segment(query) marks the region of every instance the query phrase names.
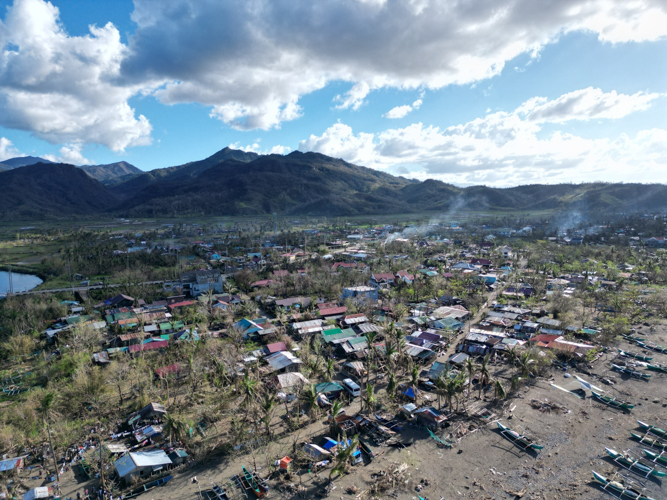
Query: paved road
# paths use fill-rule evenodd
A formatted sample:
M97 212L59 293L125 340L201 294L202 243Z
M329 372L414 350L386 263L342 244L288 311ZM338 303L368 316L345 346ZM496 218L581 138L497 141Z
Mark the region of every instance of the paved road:
M33 290L21 292L16 292L12 295L26 295L46 293L71 292L94 290L96 289L113 288L119 287L124 285L118 284L109 284L107 285L101 285L79 286L61 288ZM140 286L151 285L162 285L164 281L151 281L139 283Z

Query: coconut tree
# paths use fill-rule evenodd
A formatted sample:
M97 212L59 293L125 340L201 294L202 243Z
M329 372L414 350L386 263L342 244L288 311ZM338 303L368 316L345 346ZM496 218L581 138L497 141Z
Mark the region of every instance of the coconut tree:
M490 372L488 368L488 363L490 358L490 354L487 354L483 359L481 364L478 369L479 377L479 396L481 399L481 394L483 387L490 383L492 378Z
M365 389L365 396L362 401L365 405L366 409L370 412L373 411L377 402L377 399L374 394L373 386L368 383Z
M496 380L494 386L494 395L496 399L505 399L506 395L506 392L500 380Z
M271 421L275 412L276 404L276 400L274 394L265 394L261 404L262 414L263 412L261 421L265 425L266 429L267 436L271 437Z
M474 376L477 370L476 365L471 357L467 357L465 364L465 371L468 375L468 382L467 395L469 398L470 394Z
M337 436L338 426L336 421L336 417L344 407L344 403L341 400L337 399L333 402L331 409L331 414L330 431L333 436Z
M438 401L439 409L443 408L442 407L442 396L446 394L446 381L443 377L441 373L440 373L433 384L436 386L436 393L438 397Z
M519 356L517 363L520 372L522 377L525 378L535 371L535 366L536 360L532 356L530 352L526 351Z
M519 357L519 355L518 351L516 347L510 347L505 351L508 361L511 366L515 366L517 361Z
M327 378L327 380L332 381L333 378L335 374L335 360L331 358L328 358L326 362L325 367L325 371Z
M392 400L394 398L397 386L396 375L392 372L389 374L389 378L387 388L387 393Z
M54 409L57 395L55 392L46 392L40 401L38 411L47 429L47 433L54 463L54 467L57 479L59 490L60 475L56 460L55 450L53 444L51 436L50 423L51 418L55 417L57 414Z
M174 439L178 441L184 441L188 434L188 433L192 426L192 422L180 415L170 412L164 415L164 423L163 430L165 434L169 436L170 445Z
M243 397L241 405L242 406L249 410L250 408L256 400L258 394L259 386L259 382L251 378L249 370L246 370L242 379L240 379L240 391Z
M339 442L345 443L345 446L338 445L336 455L334 459L334 465L329 475L329 482L331 482L334 474L341 475L347 471L350 465L351 459L355 450L357 450L359 442L359 438L358 434L349 439L349 443L345 433L343 433L342 438Z
M304 402L307 406L307 411L310 417L313 418L316 416L319 410L319 406L317 400L318 395L314 385L312 384L304 388L304 389L300 395L300 400Z

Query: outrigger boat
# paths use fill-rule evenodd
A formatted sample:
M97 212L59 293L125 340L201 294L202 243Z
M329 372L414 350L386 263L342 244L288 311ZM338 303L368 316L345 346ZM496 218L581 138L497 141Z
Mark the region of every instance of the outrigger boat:
M500 430L502 435L525 450L529 448L536 450L540 450L543 449L543 446L537 444L530 438L516 431L505 426L499 422L497 422L497 425Z
M616 399L618 398L608 396L598 393L594 391L591 391L592 395L599 401L607 405L612 407L630 411L634 408L634 404L633 404Z
M641 360L642 361L651 361L653 357L649 357L641 354L633 353L619 349L619 355L623 357L629 357Z
M642 342L646 340L645 337L642 337L630 335L622 335L623 338L628 341L635 342Z
M624 373L636 378L648 381L651 377L651 375L636 371L632 370L632 369L614 364L612 364L613 369L622 373Z
M667 431L664 430L660 428L653 426L641 421L637 420L638 424L643 428L655 435L663 437L667 437Z
M644 495L639 491L630 487L629 485L625 484L626 480L623 477L622 481L614 481L609 479L594 471L592 471L593 475L595 481L603 485L603 490L611 493L618 498L628 498L634 500L653 500L653 499Z
M666 354L667 352L667 347L658 345L653 342L649 341L644 341L646 342L637 342L638 345L644 348L652 350L661 353Z
M666 477L666 473L655 469L650 462L648 464L642 461L638 458L633 457L627 449L625 452L621 453L609 448L605 448L607 453L615 462L631 471L639 473L646 477L650 476L659 477Z
M647 435L642 436L631 431L631 437L636 440L644 444L648 444L650 446L658 449L667 450L667 441L663 441L659 439L655 438L649 436L650 433L645 434Z
M256 494L257 498L261 498L265 496L268 492L269 488L265 481L261 480L254 471L249 471L242 465L243 476L241 478L243 485L246 489L250 489Z
M648 459L649 459L653 462L658 464L664 467L667 467L667 452L664 451L658 454L649 450L643 449L644 453Z
M368 444L364 442L360 439L359 442L359 446L362 451L366 454L371 462L375 457L375 456L372 450L368 445Z
M647 362L647 366L648 370L650 370L662 373L667 373L667 366L666 366L659 364L648 364Z

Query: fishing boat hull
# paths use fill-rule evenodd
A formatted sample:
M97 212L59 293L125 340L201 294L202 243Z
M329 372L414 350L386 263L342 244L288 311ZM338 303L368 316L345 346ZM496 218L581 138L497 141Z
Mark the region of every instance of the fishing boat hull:
M636 471L646 476L665 477L666 473L652 468L637 461L632 460L610 448L605 448L608 455L613 459L627 468L632 471Z
M631 437L637 441L655 448L663 450L667 450L667 442L657 439L651 438L646 436L642 436L638 434L631 432Z
M662 373L667 373L667 367L661 365L657 365L647 364L648 371L649 370L654 371Z
M663 466L663 467L667 467L667 456L664 456L660 454L652 452L652 451L644 449L643 451L647 458L654 462Z
M530 448L536 450L540 450L544 447L535 443L529 440L524 436L513 430L505 426L499 422L497 422L497 425L503 435L507 435L511 436L514 440L514 442L521 444L525 449Z
M619 483L612 482L603 476L592 470L595 481L603 485L605 490L613 492L620 498L626 498L634 500L654 500L649 497L644 496L639 492L633 489L625 487Z
M644 361L648 361L652 360L652 357L650 357L643 355L629 352L619 349L619 352L621 356L625 357L629 357L637 359Z
M648 424L644 422L637 420L638 424L643 428L648 431L659 436L666 437L667 437L667 431L664 430Z
M636 378L648 381L651 377L651 375L646 374L629 369L618 365L612 364L612 366L615 370L629 375Z
M631 411L634 407L634 405L626 402L620 401L598 393L594 391L591 391L592 395L599 401L612 407L625 410Z
M661 353L667 353L667 347L658 345L657 344L641 342L637 342L638 345L646 349L648 349Z

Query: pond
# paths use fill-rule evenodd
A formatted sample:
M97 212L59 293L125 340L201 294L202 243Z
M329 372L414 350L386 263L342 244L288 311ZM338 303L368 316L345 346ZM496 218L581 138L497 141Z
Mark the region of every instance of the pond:
M43 282L39 277L33 275L11 272L13 293L31 290ZM0 295L6 295L9 290L9 273L4 271L0 271Z

